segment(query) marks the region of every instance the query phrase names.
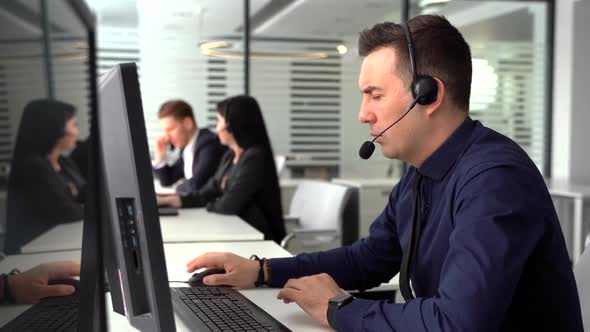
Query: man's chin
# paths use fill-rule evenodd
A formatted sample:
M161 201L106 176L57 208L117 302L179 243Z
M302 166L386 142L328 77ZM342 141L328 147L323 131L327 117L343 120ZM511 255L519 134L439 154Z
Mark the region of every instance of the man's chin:
M391 147L386 147L388 146L381 145L381 152L383 156L389 159L398 159L399 155L398 155L397 151L392 151Z

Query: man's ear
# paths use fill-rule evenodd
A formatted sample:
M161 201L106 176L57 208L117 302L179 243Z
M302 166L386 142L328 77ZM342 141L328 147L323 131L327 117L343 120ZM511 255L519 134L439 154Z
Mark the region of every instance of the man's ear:
M437 86L437 95L436 99L433 103L428 105L424 107L427 114L428 115L432 115L435 111L439 109L443 102L446 95L446 91L444 82L438 78L437 77L433 77L436 82Z
M187 130L193 129L195 126L194 122L193 121L190 117L186 116L188 117L183 118L182 123L184 128Z

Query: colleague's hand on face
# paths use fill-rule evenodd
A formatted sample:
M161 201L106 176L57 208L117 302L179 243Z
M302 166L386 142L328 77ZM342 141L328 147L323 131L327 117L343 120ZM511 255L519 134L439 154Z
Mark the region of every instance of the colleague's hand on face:
M224 274L219 274L207 276L203 280L204 284L213 286L218 285L227 285L242 288L252 288L257 279L260 266L257 261L244 258L231 253L206 253L199 256L187 263L187 271L192 272L201 268L222 268L227 272Z
M80 275L80 264L76 262L57 262L53 263L48 263L39 265L31 269L16 275L9 275L8 282L11 293L17 304L31 304L36 303L41 299L46 297L71 295L76 289L70 285L48 285L49 280L64 279L68 279Z
M165 133L161 133L156 139L155 149L154 156L155 161L158 162L164 159L166 155L166 152L169 141L167 136Z
M156 197L158 206L169 206L177 208L181 208L182 202L179 195L175 194L157 194Z
M297 279L289 279L277 296L277 298L283 300L284 303L288 303L295 302L307 313L313 318L318 321L323 325L329 327L327 316L328 303L330 299L342 293L342 289L338 286L331 276L325 273L304 277Z

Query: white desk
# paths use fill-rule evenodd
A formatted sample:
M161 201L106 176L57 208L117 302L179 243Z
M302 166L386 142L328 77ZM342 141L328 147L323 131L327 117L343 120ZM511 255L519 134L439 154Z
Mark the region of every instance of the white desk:
M208 212L203 208L197 209L179 209L179 216L164 216L160 217L161 230L164 243L199 242L241 241L264 240L264 235L237 216L224 215ZM26 244L22 249L22 253L34 253L65 250L77 250L81 249L83 222L77 222L59 225Z
M277 257L287 257L292 255L272 241L255 241L249 242L190 243L165 244L165 253L169 280L187 280L191 274L186 272L186 263L191 259L205 252L212 251L229 251L245 257L255 253L268 258ZM285 325L294 331L328 331L329 329L322 327L312 319L295 304L285 304L276 299L279 289L250 289L241 291L244 295ZM80 251L63 251L51 253L9 256L0 263L0 271L7 271L15 267L24 270L31 268L42 262L65 260L75 260L80 257ZM118 314L113 313L110 305L108 309L110 329L114 331L132 331L125 318ZM28 306L4 306L0 307L0 327L28 308ZM178 331L191 331L183 323L178 316L174 316ZM182 284L171 284L174 286Z
M573 184L568 181L564 180L548 179L546 182L550 193L553 198L567 198L573 200L572 236L572 261L575 263L582 253L584 237L584 200L590 197L590 186L579 185Z

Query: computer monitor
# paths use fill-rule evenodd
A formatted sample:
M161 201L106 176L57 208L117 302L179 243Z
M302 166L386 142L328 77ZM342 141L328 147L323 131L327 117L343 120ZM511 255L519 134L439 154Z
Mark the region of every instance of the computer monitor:
M122 306L131 325L143 331L174 331L175 327L157 207L146 132L136 65L132 63L118 64L101 78L98 85L99 101L98 128L100 160L98 164L102 171L103 190L104 190L102 205L106 210L102 225L104 230L105 267L107 272L115 311L122 313Z
M95 123L97 112L96 75L95 18L83 0L53 0L49 1L1 1L0 8L3 17L0 32L0 93L2 97L0 111L0 236L4 231L4 217L9 216L17 227L8 226L8 239L19 238L27 233L24 237L29 239L55 225L66 221L64 215L83 215L84 223L80 284L79 292L63 301L80 306L75 316L57 317L53 306L47 306L42 302L31 308L37 315L22 314L10 323L35 323L41 330L49 317L55 322L78 322L78 330L83 331L106 331L105 303L103 280L102 244L99 219L101 211L97 208L99 187L95 185L99 179L93 166L84 173L88 175L85 196L83 185L77 186L84 197L83 212L77 212L81 207L71 204L60 195L55 195L48 183L56 184L61 182L48 176L49 181L43 182L34 177L34 190L29 190L27 182L12 182L8 180L14 173L16 149L24 148L18 155L33 158L29 144L16 144L20 136L26 143L30 137L39 139L39 129L51 130L52 125L33 117L36 122L34 126L22 126L24 107L34 100L47 100L54 99L72 105L76 110L80 140L90 136L89 141L97 141L96 126L87 124ZM18 260L29 266L28 259L34 260L35 255L21 255ZM21 242L8 251L15 253L20 252ZM95 159L94 153L83 153L80 160L84 161L84 156ZM71 207L70 212L63 214L63 206ZM41 194L41 200L29 199Z

